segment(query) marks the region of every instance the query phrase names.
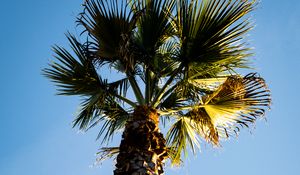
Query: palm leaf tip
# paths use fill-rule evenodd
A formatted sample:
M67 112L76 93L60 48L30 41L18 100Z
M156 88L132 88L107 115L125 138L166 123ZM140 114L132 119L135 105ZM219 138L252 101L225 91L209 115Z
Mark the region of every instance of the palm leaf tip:
M93 164L94 166L99 165L106 160L111 158L115 158L116 156L119 152L119 147L103 147L99 149L99 153L98 151L96 155L97 157L95 163Z
M195 109L186 114L193 122L194 127L198 134L208 142L209 142L216 146L219 146L219 135L210 117L203 108L198 108L200 109Z
M66 49L58 46L54 46L53 50L55 53L54 58L55 56L56 60L50 63L48 68L43 69L43 75L45 76L55 83L58 88L59 95L88 95L93 94L97 91L97 87L101 82L100 78L97 73L94 67L90 53L85 47L84 45L80 44L74 36L70 34L66 34L68 39L73 53L67 51Z
M186 152L188 145L192 150L194 154L196 152L196 148L200 148L200 141L197 135L197 133L194 127L193 122L193 121L186 117L179 117L168 132L166 137L167 145L170 147L169 156L171 160L172 165L180 165L181 163L181 156L183 151L186 157L187 155L187 150Z
M71 34L66 34L71 47L72 52L69 52L64 48L57 46L53 48L56 60L51 62L48 67L43 70L43 75L52 80L58 88L59 95L76 95L82 97L81 108L73 122L73 127L78 126L80 130L85 131L94 126L101 121L105 122L101 130L100 135L104 132L104 140L109 140L115 132L123 126L127 116L127 113L119 103L120 101L124 101L134 106L135 104L123 96L125 96L128 88L128 83L126 78L110 83L108 83L107 79L102 79L100 75L98 74L95 65L94 67L93 57L86 45L80 44L78 40Z
M195 123L198 133L210 143L219 146L219 138L227 138L233 135L237 135L241 127L248 127L252 124L254 124L257 118L263 118L266 109L270 108L271 100L270 92L263 78L259 77L256 73L250 73L244 77L236 76L230 76L216 91L209 95L203 96L203 103L202 107L194 109L187 114Z

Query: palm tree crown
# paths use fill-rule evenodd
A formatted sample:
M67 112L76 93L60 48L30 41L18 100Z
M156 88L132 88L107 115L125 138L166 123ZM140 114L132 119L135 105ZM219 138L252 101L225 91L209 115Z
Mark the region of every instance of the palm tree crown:
M264 80L256 73L250 73L244 76L240 75L235 71L244 68L249 68L249 59L253 54L244 38L252 27L252 23L245 17L255 8L256 2L247 0L123 0L86 0L84 4L84 10L79 16L77 22L84 29L81 36L87 38L85 42L81 42L69 32L67 36L72 52L58 46L53 47L55 54L56 61L51 62L48 67L43 70L44 75L52 80L58 87L59 95L76 95L82 97L81 109L74 121L74 127L78 126L83 131L97 125L101 126L99 137L108 142L116 132L125 128L127 122L132 116L134 110L139 106L146 106L155 109L164 123L169 122L171 126L166 134L166 140L169 157L174 164L180 163L181 154L189 147L195 152L196 148L200 146L201 139L215 146L219 146L221 140L238 134L239 128L247 127L263 116L271 101L270 94ZM103 69L109 69L118 75L114 79L104 78L102 73ZM106 153L114 149L105 148Z

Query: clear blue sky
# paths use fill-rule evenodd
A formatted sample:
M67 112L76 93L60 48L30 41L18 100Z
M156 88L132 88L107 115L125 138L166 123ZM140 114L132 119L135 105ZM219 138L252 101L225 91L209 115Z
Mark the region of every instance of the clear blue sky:
M81 10L81 4L83 0L8 0L1 2L0 43L1 74L0 99L1 118L0 123L0 175L103 175L112 174L113 162L109 160L100 167L90 168L95 159L95 154L101 142L96 140L97 128L88 133L78 133L76 129L71 128L72 117L78 108L78 99L71 97L55 96L55 87L41 75L41 69L46 66L52 54L50 46L54 44L66 45L64 33L68 30L76 34L75 23L75 17ZM300 172L300 141L298 128L300 121L299 109L300 69L300 0L263 0L254 14L256 25L249 38L256 49L255 66L260 73L267 81L272 91L273 97L272 111L267 113L268 121L259 121L251 134L247 131L241 133L238 140L233 139L223 144L223 148L213 149L208 145L203 145L201 153L188 159L183 167L167 169L167 175L197 175L201 174L212 175L233 175L237 174L250 175L294 175Z

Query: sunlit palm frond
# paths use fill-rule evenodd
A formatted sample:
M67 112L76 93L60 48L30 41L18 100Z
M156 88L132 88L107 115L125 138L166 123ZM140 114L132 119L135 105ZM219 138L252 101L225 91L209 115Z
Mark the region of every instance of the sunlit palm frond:
M177 2L177 12L175 22L177 27L179 48L172 52L174 57L173 60L179 61L183 65L183 70L181 70L177 73L183 73L181 79L173 90L179 89L182 95L190 99L197 99L198 94L202 95L217 88L206 86L199 86L199 84L191 80L196 79L198 80L217 77L226 72L231 73L234 68L247 68L245 58L249 56L248 48L244 48L244 44L239 43L243 38L244 34L249 31L251 27L250 23L246 20L240 19L254 8L254 2L237 0L233 1L220 0L214 1L190 1L182 0ZM173 91L167 90L163 97L167 96ZM174 39L173 42L176 43L178 39Z
M258 117L262 117L269 106L271 102L270 93L263 79L254 73L252 73L245 76L246 77L234 76L228 77L226 81L213 93L203 97L203 104L195 108L188 113L187 114L196 124L199 134L204 137L207 141L217 145L219 144L219 138L226 138L232 135L236 135L240 127L249 127L249 125L254 123Z
M214 145L218 146L219 144L219 134L217 129L209 115L206 113L205 109L201 108L197 109L195 109L191 111L186 114L186 117L190 118L193 122L193 126L197 132L197 134L201 136L202 138L208 142L212 143Z
M200 79L196 78L190 78L188 81L188 83L192 84L192 85L197 87L203 90L204 91L215 91L220 85L226 81L227 77L223 76L219 77L213 78L204 78Z
M195 152L196 148L200 148L199 137L198 139L197 133L192 122L193 121L186 117L178 117L176 121L171 127L167 134L166 138L167 144L170 147L171 151L169 152L173 153L170 156L173 165L180 165L181 155L183 151L187 156L187 146L190 146L193 152Z
M236 0L232 1L228 0L202 1L195 0L189 2L185 0L180 0L177 9L177 17L176 21L180 39L182 44L181 49L181 60L187 64L195 62L215 65L216 64L223 67L223 70L227 68L242 67L244 66L246 57L250 56L249 50L246 46L246 43L242 42L245 35L252 27L250 22L246 19L240 19L253 10L255 1L243 0Z

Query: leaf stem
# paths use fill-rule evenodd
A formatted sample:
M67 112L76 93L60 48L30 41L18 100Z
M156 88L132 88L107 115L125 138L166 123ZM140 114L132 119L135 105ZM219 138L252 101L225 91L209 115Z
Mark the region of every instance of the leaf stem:
M167 89L170 85L174 79L175 77L178 73L183 67L183 64L181 64L173 73L167 81L162 88L155 97L151 104L151 107L152 105L155 109L159 104L159 102L163 96Z
M130 105L130 106L135 107L136 107L136 103L132 101L127 98L117 94L114 94L114 96L123 101Z
M158 110L158 113L161 115L167 115L171 114L184 110L188 110L202 108L206 106L204 105L196 105L192 106L185 106L171 109L165 110Z
M137 83L134 77L130 72L126 72L128 78L134 93L137 100L140 105L144 105L145 104L145 100Z
M149 104L151 97L151 88L150 90L151 83L151 79L150 72L149 68L146 68L145 83L145 100L146 104Z

